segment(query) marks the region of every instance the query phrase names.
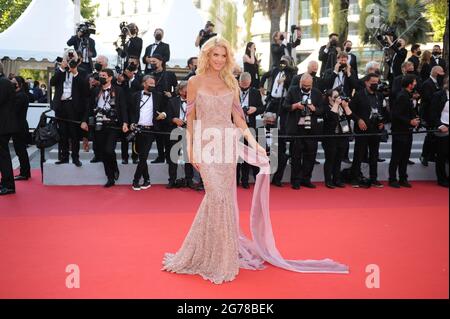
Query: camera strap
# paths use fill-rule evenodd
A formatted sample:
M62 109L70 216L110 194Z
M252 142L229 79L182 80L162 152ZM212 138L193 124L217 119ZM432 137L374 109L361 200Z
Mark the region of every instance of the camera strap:
M147 96L147 98L144 102L144 96L145 96L142 92L141 96L140 105L140 109L142 109L152 97L152 95Z

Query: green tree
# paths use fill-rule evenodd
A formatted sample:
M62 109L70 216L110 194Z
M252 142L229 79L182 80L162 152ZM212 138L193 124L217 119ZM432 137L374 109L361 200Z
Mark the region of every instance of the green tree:
M25 10L31 2L31 0L0 0L0 32L3 32L5 30L15 22ZM92 5L90 0L81 0L81 13L82 17L88 20L95 20L95 13L98 5Z
M250 42L252 38L251 29L252 21L255 9L254 3L253 0L244 0L244 5L245 3L246 9L244 15L244 19L246 23L246 41L249 42Z
M448 0L434 0L427 4L426 17L429 19L433 29L433 41L442 41L444 35L445 29L446 19L449 13L448 10Z
M320 27L319 22L320 14L319 16L320 10L320 0L311 0L310 3L312 25L311 26L311 32L317 41L318 40L320 36Z
M237 48L237 9L235 4L229 0L225 1L213 0L209 9L209 16L211 21L216 25L219 23L223 26L222 33L221 31L223 37L228 40L233 48Z
M331 31L338 34L340 39L341 43L346 40L348 36L348 32L349 24L348 25L349 0L330 0L331 8Z

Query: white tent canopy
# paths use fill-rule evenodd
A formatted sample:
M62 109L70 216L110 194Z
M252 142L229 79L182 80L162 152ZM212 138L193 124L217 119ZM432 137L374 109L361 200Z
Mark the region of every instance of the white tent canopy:
M38 61L46 59L53 62L58 56L62 56L63 52L67 47L67 41L74 33L75 22L74 15L74 3L70 0L33 0L20 17L6 30L0 34L0 58L7 57L11 59L21 58L25 60L34 59ZM111 57L115 54L108 50L104 50L102 44L96 41L96 49L98 53Z
M169 65L178 65L184 67L186 64L188 58L199 55L199 48L195 47L195 41L200 29L204 27L204 22L202 17L199 12L195 7L192 1L180 0L172 0L171 8L167 15L162 21L165 21L161 27L164 31L164 35L163 42L170 44L171 56L169 63ZM143 39L145 47L155 42L153 31L149 30L152 32L147 32Z

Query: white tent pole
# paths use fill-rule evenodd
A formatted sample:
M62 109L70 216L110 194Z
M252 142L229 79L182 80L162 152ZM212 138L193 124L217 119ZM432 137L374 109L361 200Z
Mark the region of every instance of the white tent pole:
M80 1L82 0L74 0L74 19L75 25L77 25L80 23L81 17L81 5ZM76 32L76 26L75 27L75 34Z

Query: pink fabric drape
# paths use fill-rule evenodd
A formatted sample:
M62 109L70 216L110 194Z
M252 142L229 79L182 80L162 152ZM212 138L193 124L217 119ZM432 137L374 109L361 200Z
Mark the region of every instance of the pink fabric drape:
M239 140L240 136L237 134L238 154L243 160L252 165L259 167L260 171L256 178L252 199L250 215L250 224L252 240L245 236L239 226L239 212L236 187L233 188L233 194L236 216L237 231L239 239L239 248L240 268L256 270L265 268L264 261L273 265L287 270L304 273L349 273L349 268L345 265L334 261L330 259L314 260L288 260L284 259L276 247L270 216L269 204L270 188L270 164L269 157L261 155L251 148L245 145ZM232 106L244 119L245 117L242 107L236 100ZM195 106L195 101L188 104L188 114L192 111Z

